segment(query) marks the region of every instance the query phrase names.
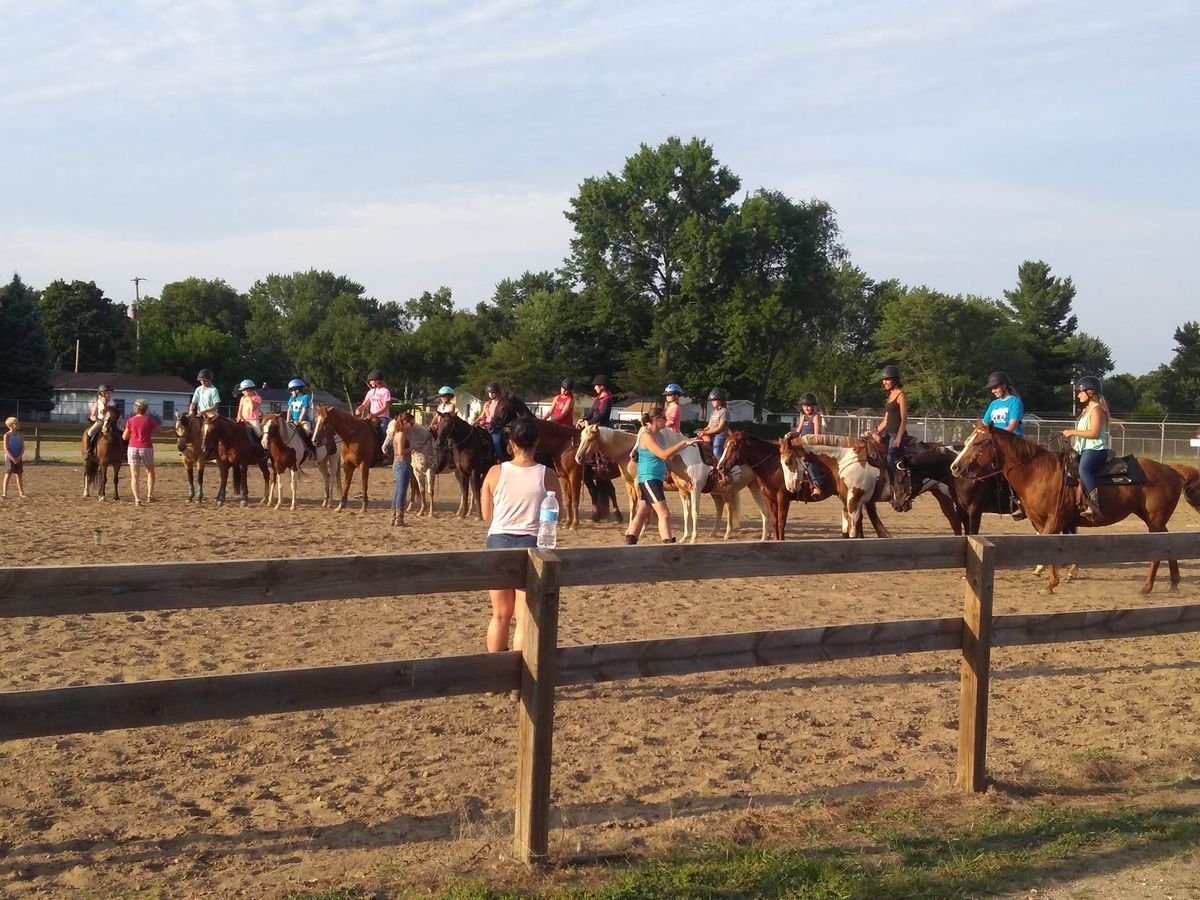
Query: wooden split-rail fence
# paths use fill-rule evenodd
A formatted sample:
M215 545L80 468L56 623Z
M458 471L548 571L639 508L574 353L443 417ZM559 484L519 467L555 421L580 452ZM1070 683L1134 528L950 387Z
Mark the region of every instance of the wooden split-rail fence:
M1068 536L936 537L873 541L824 540L650 547L480 551L159 564L0 568L0 618L54 616L205 607L223 607L513 588L525 589L528 623L522 651L0 693L0 741L519 689L514 855L528 862L543 860L548 851L555 686L916 652L955 651L962 654L957 782L963 790L978 791L985 787L989 668L991 647L1144 636L1200 631L1200 604L993 616L994 570L1045 563L1099 565L1171 558L1200 559L1200 533ZM574 586L891 571L958 568L967 575L962 616L559 647L557 638L560 589Z

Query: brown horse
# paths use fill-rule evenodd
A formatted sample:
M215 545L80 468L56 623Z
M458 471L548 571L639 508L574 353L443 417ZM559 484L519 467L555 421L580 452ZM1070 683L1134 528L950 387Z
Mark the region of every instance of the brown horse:
M113 471L114 500L119 500L119 472L126 459L126 447L119 428L119 412L111 407L105 410L101 423L101 427L93 453L88 452L86 431L81 440L81 453L84 460L84 498L89 497L92 484L96 486L98 499L102 502L106 500L107 472L110 467Z
M978 422L950 468L955 475L997 464L1019 497L1031 523L1039 534L1074 533L1078 526L1099 527L1114 524L1133 514L1141 519L1151 533L1167 531L1167 524L1182 495L1200 512L1200 472L1189 466L1167 466L1152 459L1139 457L1137 461L1147 481L1141 484L1112 484L1099 487L1100 518L1094 518L1079 513L1080 487L1067 485L1062 455L988 424ZM1149 570L1141 591L1146 594L1152 590L1160 560L1149 563ZM1177 589L1180 579L1178 564L1173 558L1169 563L1171 590ZM1048 588L1051 592L1059 583L1057 568L1051 565Z
M215 462L216 458L215 453L208 457L202 450L202 432L204 421L204 416L177 412L175 416L175 432L177 436L177 447L188 476L188 502L203 502L203 475L206 462Z
M878 449L863 439L827 434L811 435L779 440L778 447L780 466L786 488L796 492L803 486L801 473L806 471L806 463L811 459L831 475L842 506L842 532L845 537L863 538L862 514L865 510L878 537L892 537L877 514L876 504L890 494L890 484L885 475L882 462L876 459L874 451Z
M482 484L487 473L497 462L491 435L482 427L471 425L454 413L438 413L429 430L435 435L435 445L438 452L449 458L456 472L460 488L460 504L456 515L465 518L473 512L482 520L481 501Z
M244 425L222 416L206 415L202 431L201 448L205 455L215 455L220 475L220 484L216 499L217 507L224 506L228 476L232 469L234 477L234 493L240 493L240 505L244 507L249 505L248 480L249 466L254 465L260 469L264 482L264 493L259 505L267 503L269 487L269 477L266 452L258 442L251 440Z
M524 402L512 395L504 395L498 401L491 426L493 432L499 431L517 417L530 419L537 427L538 441L535 459L544 464L553 466L562 484L565 506L565 517L560 520L565 527L577 529L579 504L583 480L583 464L575 458L580 439L579 433L575 428L535 418ZM615 493L611 497L615 505Z
M721 458L717 462L717 472L719 476L728 479L736 466L746 467L753 472L768 508L772 531L772 537L776 540L784 540L789 505L795 496L785 485L780 463L778 445L753 436L744 431L729 431Z
M380 440L373 421L356 418L332 405L318 403L312 441L318 446L331 430L341 441L340 446L342 469L340 502L337 507L339 511L345 508L355 468L360 472L362 491L361 513L368 510L369 470L380 457Z

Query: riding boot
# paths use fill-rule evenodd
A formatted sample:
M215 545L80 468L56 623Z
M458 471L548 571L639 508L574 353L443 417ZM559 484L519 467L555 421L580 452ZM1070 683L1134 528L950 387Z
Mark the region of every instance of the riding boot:
M405 512L403 508L394 510L393 515L393 527L405 527L406 525L404 518L405 516Z
M1027 517L1019 498L1014 494L1011 501L1012 511L1011 516L1014 521L1022 521Z
M1085 498L1088 508L1087 513L1092 519L1100 519L1102 515L1099 504L1098 495L1098 488L1086 493Z

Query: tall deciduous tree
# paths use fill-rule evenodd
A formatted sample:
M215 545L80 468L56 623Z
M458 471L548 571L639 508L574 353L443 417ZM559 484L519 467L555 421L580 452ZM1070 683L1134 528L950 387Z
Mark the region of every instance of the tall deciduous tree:
M249 306L245 297L223 280L192 277L164 285L160 296L144 298L139 311L140 345L137 352L140 371L160 374L171 373L192 381L200 368L208 367L215 370L221 385L248 377L258 382L276 380L277 374L269 369L264 372L262 364L246 351L246 328L249 317Z
M834 271L831 309L838 319L833 334L815 349L810 366L799 374L797 390L814 392L822 404L829 408L836 406L876 406L880 404L879 366L875 362L876 354L874 336L883 320L883 310L890 303L904 296L903 289L897 280L874 282L861 269L844 262Z
M585 179L567 214L575 229L569 268L584 286L596 289L618 317L625 318L624 307L648 304L654 313L648 343L657 354L657 367L660 380L671 370L673 349L690 336L679 331L687 326L681 315L691 305L711 298L711 288L717 276L717 261L712 258L713 239L734 209L729 200L739 188L739 178L717 161L708 143L695 138L685 144L674 136L655 149L645 145L626 162L621 174Z
M1194 416L1200 413L1200 322L1188 321L1174 331L1176 347L1172 360L1161 368L1162 375L1161 400L1168 412L1174 415Z
M37 306L38 294L24 283L17 274L10 282L0 288L0 334L4 338L5 349L0 355L0 398L21 402L21 406L45 411L51 409L53 392L50 376L50 363L45 333ZM5 408L18 412L15 406Z
M94 282L56 280L41 292L39 307L51 359L65 368L73 367L77 339L79 343L81 371L113 371L131 366L134 328L124 306L110 301Z
M1018 267L1018 287L1003 293L1011 316L1023 332L1033 365L1032 377L1025 388L1024 398L1027 408L1050 411L1062 408L1062 394L1077 373L1072 373L1072 361L1068 340L1077 330L1077 320L1071 311L1076 291L1071 279L1053 276L1047 262L1027 260Z

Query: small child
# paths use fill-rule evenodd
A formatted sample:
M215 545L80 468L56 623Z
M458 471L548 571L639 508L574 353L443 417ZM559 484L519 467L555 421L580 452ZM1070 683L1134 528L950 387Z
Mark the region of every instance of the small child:
M10 480L12 476L16 475L18 493L21 498L26 497L23 485L23 465L24 443L20 430L21 426L16 417L8 417L5 421L7 430L4 436L5 471L0 499L7 499Z

